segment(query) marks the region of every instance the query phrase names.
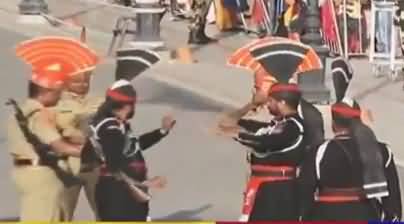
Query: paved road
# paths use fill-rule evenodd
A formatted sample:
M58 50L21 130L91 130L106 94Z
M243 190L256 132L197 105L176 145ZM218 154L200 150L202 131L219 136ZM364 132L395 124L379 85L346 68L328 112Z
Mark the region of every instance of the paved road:
M152 175L167 175L169 182L169 187L163 191L155 193L155 199L152 203L152 217L158 219L181 220L187 219L234 220L238 216L245 177L244 172L245 168L243 148L236 143L210 135L207 130L218 114L225 109L222 105L206 99L201 98L189 92L179 90L170 86L154 81L147 77L142 77L134 83L141 98L134 124L135 131L140 133L151 129L159 125L159 118L165 113L171 111L178 117L178 125L171 135L160 144L146 153ZM4 102L9 95L21 99L26 95L27 77L29 70L13 56L13 46L18 42L26 38L16 33L6 30L0 29L0 52L3 52L0 62L0 66L3 70L3 76L0 91L0 102ZM0 183L0 219L12 219L17 216L18 208L18 202L14 188L9 178L10 162L5 140L6 131L3 127L0 131L0 164L0 176L4 177ZM113 78L114 67L109 64L99 66L94 77L93 94L102 94L111 82ZM92 215L85 202L81 199L76 218L80 220L92 220ZM8 111L3 107L0 111L0 122L3 123ZM404 169L399 172L404 175Z
M218 114L226 108L215 102L201 98L189 92L182 91L154 81L147 77L142 77L134 83L139 92L140 102L137 111L136 118L133 123L135 131L140 133L159 126L161 117L164 113L172 111L178 119L177 126L170 136L157 146L145 153L150 166L151 175L166 175L169 182L167 189L156 193L152 205L152 216L156 218L173 219L233 219L237 217L244 183L244 156L243 149L235 143L211 135L206 131ZM0 102L5 102L6 97L12 96L21 99L26 93L28 69L13 56L13 46L26 37L0 28L0 51L2 55L0 66L3 70L3 76L0 91ZM0 176L4 177L0 183L0 219L13 218L17 213L17 200L15 191L9 177L10 165L5 139L6 130L2 128L0 134ZM112 81L114 68L110 65L104 65L97 70L94 78L93 93L101 94ZM77 214L77 219L86 220L93 218L85 202L81 202ZM0 111L0 122L3 122L9 111L3 107Z

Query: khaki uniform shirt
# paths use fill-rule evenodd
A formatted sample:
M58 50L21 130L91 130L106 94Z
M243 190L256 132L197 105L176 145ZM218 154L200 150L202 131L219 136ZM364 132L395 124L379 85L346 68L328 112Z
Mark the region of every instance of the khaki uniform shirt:
M49 144L62 138L56 124L55 119L55 113L42 105L41 103L33 99L28 99L21 107L22 111L26 116L32 112L38 110L38 112L34 113L28 120L28 127L34 135L35 134L44 144ZM38 161L38 156L32 146L32 145L27 142L15 118L13 113L8 123L8 140L10 153L16 158L21 159L30 159L34 161Z
M57 126L61 128L61 132L64 138L68 141L72 143L79 144L84 144L85 139L88 135L89 123L91 119L104 99L102 98L90 98L83 96L77 95L73 93L65 91L59 101L57 106L52 109L56 112L56 120ZM69 157L68 163L72 172L76 175L80 173L80 170L87 169L90 164L81 164L80 158Z
M99 106L104 100L100 98L91 98L85 97L71 93L67 91L63 93L61 98L57 105L54 109L56 113L56 120L57 126L61 128L63 137L68 138L85 138L87 135L87 131L90 120L97 110Z

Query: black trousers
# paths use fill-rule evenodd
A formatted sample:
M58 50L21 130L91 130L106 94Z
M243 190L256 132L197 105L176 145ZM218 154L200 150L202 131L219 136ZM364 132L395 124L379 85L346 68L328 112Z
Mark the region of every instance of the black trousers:
M267 183L263 183L258 190L257 193L253 209L251 213L249 221L297 221L298 219L297 202L298 204L297 195L297 189L296 180L292 180L288 181L274 182Z
M368 200L363 202L358 202L336 203L323 203L319 202L315 203L312 211L307 218L303 218L306 220L315 221L375 221L379 220L378 209L372 205Z
M148 215L149 209L149 203L140 203L134 200L131 195L129 190L125 184L125 183L118 181L111 177L100 177L96 186L96 204L101 221L146 221Z

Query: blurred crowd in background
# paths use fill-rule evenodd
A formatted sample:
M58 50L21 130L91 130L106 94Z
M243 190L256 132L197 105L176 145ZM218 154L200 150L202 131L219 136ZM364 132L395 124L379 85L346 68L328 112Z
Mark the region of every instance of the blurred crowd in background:
M172 20L190 19L196 7L200 1L208 4L208 9L204 15L207 23L211 24L215 23L218 29L223 32L242 30L256 34L260 37L270 35L288 37L298 41L305 31L305 21L307 14L307 10L308 0L166 0L165 4L169 7ZM396 11L394 23L390 22L388 16L380 16L376 20L376 45L379 51L387 50L387 45L391 42L387 33L391 26L398 31L397 43L402 45L401 34L404 29L404 23L401 14L404 8L404 1L394 0L319 0L318 3L320 8L321 20L321 30L324 40L334 55L364 55L368 52L370 44L371 21L370 14L372 6L372 1L377 2L391 2L395 4ZM132 0L115 0L126 6L130 6L137 3Z

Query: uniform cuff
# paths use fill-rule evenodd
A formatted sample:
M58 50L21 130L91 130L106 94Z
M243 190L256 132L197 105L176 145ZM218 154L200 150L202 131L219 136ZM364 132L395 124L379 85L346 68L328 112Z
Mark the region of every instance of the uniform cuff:
M159 130L162 135L165 136L170 132L161 128Z
M251 135L247 133L241 132L237 135L238 138L244 140L245 139L249 139L249 138Z

